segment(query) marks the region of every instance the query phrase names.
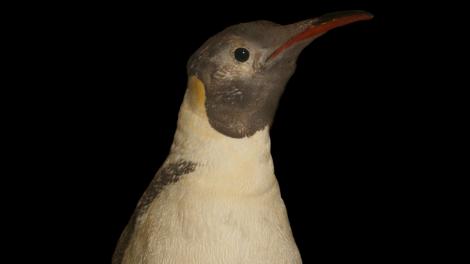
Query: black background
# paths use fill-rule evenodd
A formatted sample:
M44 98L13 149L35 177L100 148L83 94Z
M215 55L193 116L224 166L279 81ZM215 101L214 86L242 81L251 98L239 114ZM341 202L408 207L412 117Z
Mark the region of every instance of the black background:
M51 16L40 17L45 24L31 25L32 30L38 30L39 56L34 65L42 70L37 76L46 86L33 94L41 94L41 109L28 114L36 122L30 125L40 131L31 136L41 143L30 154L45 174L29 183L28 188L34 189L37 183L44 186L34 208L38 208L42 237L53 236L52 242L46 244L58 259L68 259L63 263L109 263L118 237L129 219L138 200L168 153L176 125L177 115L186 85L186 62L190 55L208 38L226 27L237 23L263 19L285 24L340 10L359 9L374 13L375 19L336 29L316 40L300 56L296 73L291 79L282 98L271 133L274 164L296 241L305 263L333 263L340 260L381 262L396 260L415 249L415 232L404 232L415 227L411 218L417 209L416 200L410 201L410 191L416 188L417 179L413 178L418 160L417 149L422 147L414 129L422 118L422 112L413 106L421 92L402 83L413 67L413 60L400 60L414 48L403 29L411 27L401 7L393 6L385 1L315 1L304 3L300 1L252 3L238 1L213 3L128 4L54 6L58 11Z

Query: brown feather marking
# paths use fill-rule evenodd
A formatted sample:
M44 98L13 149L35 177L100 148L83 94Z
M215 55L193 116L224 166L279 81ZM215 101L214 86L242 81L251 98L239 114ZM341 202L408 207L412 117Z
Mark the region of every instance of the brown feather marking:
M135 210L128 224L125 228L119 239L114 253L112 259L112 264L122 264L123 258L131 240L140 218L148 209L150 205L162 190L168 185L177 182L181 176L190 173L194 171L196 167L196 163L184 160L180 160L168 164L160 169L155 176L139 201Z

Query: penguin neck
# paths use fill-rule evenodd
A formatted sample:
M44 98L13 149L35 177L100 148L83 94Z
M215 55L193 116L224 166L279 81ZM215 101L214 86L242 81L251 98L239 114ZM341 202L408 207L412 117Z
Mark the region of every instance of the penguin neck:
M197 163L199 171L205 171L205 177L210 178L212 174L215 179L205 179L213 184L217 184L219 181L225 185L231 185L235 188L239 185L250 185L251 192L256 192L274 185L275 181L273 164L270 149L269 127L268 126L249 137L239 138L233 138L222 134L214 129L209 122L205 110L203 97L205 96L198 86L202 85L199 80L190 79L181 108L179 113L177 127L170 153L169 159L182 159L191 161Z
M172 153L198 155L201 157L209 158L213 155L223 155L226 159L239 155L242 161L244 156L247 159L266 157L271 158L270 149L270 139L268 126L249 137L239 138L235 138L224 135L215 130L209 123L207 117L197 114L188 106L186 95L179 113L177 126L171 151Z

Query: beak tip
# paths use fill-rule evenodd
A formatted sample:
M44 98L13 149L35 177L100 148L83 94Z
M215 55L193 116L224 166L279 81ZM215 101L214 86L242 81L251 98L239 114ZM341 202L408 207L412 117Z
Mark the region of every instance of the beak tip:
M374 18L374 14L370 13L371 12L360 10L355 11L357 12L357 16L361 17L362 19L360 20L370 20Z
M375 15L369 12L365 11L363 11L366 16L368 16L367 20L368 19L372 19L376 16Z
M333 28L349 24L355 22L360 21L371 20L375 16L371 13L366 11L360 10L349 10L347 11L343 11L328 13L319 17L313 19L311 25L316 26L323 26L328 24L331 25L324 28Z
M352 11L347 11L337 12L339 13L339 17L341 17L343 13L344 16L357 17L360 19L358 20L369 20L374 18L374 14L373 14L370 12L362 10L350 10Z

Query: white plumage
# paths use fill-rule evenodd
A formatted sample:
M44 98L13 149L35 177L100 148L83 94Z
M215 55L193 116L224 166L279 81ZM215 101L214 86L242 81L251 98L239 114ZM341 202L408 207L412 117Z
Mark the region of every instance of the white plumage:
M123 259L123 264L179 264L183 263L202 264L238 263L265 264L297 264L302 262L292 235L285 207L281 197L278 184L274 174L273 164L270 152L270 141L268 127L252 136L239 139L224 136L211 127L202 108L194 108L191 103L192 89L188 89L179 114L178 126L170 153L165 164L182 159L197 162L197 168L192 172L181 177L179 181L166 187L151 204L146 213L139 218L135 232Z

